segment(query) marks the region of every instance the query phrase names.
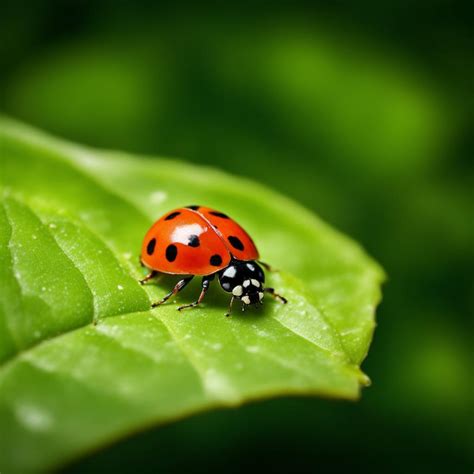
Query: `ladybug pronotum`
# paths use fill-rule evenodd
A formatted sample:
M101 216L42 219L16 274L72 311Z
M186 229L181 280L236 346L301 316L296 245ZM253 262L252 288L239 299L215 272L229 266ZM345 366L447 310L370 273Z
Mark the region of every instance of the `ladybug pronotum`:
M183 276L170 292L161 300L151 306L157 307L179 292L196 276L202 276L202 289L197 301L178 307L178 310L194 307L200 304L209 288L211 282L217 275L222 289L232 295L226 317L231 314L233 301L238 298L243 304L242 309L251 304L261 304L266 292L286 304L286 299L276 293L273 288L264 287L265 277L262 267L270 269L268 265L258 261L259 253L252 239L242 227L225 214L207 207L194 205L173 210L167 213L155 222L146 234L142 244L141 263L150 270L149 274L139 282L143 284L159 273Z

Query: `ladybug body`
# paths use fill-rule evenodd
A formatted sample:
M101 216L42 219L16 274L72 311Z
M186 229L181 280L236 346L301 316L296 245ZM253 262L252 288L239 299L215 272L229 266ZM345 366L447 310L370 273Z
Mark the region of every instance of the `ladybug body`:
M242 227L225 214L204 206L189 206L176 209L167 213L154 223L145 236L142 246L141 263L152 271L141 281L142 285L158 273L163 273L183 276L170 293L153 306L161 304L184 288L195 276L203 276L201 296L196 302L179 307L179 310L189 307L197 306L202 300L211 282L217 275L222 288L232 295L229 311L235 298L239 298L244 305L262 303L264 292L268 292L286 304L285 299L275 293L273 289L264 287L265 276L263 271L256 261L260 256L252 239ZM264 267L270 268L262 263Z

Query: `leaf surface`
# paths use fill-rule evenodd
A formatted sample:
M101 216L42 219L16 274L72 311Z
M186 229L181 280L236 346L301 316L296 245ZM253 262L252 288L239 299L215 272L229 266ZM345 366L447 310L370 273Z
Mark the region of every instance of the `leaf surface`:
M296 203L258 184L217 171L172 160L138 157L115 152L99 152L58 140L4 118L0 123L2 204L0 208L1 311L0 316L0 464L1 472L28 472L51 468L144 427L166 422L203 410L223 406L234 406L250 400L293 394L355 399L368 380L359 367L368 350L374 326L374 311L379 299L383 271L357 244L329 227ZM178 314L176 304L191 301L199 291L199 281L192 284L171 303L152 310L149 305L168 291L176 280L168 276L144 288L137 283L144 274L137 259L143 235L154 220L173 207L195 204L210 205L232 216L251 233L264 259L282 271L266 275L270 284L289 299L287 306L268 299L260 310L235 311L233 318L224 318L228 297L215 285L202 307Z

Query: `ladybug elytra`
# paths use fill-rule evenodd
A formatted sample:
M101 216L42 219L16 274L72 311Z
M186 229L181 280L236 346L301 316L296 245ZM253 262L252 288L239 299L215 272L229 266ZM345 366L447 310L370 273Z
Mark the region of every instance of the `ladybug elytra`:
M159 273L178 275L183 276L171 291L161 300L151 305L155 308L183 289L196 276L202 276L202 288L198 301L178 307L178 310L194 307L200 304L209 288L211 282L217 275L222 289L232 295L226 316L230 315L233 302L237 297L243 304L242 310L246 305L262 303L265 292L285 303L288 301L276 293L273 289L264 286L265 276L262 268L271 269L268 265L258 261L259 253L252 239L242 227L225 214L204 206L188 206L168 212L154 223L145 236L142 246L140 262L150 270L149 274L139 282L143 284Z

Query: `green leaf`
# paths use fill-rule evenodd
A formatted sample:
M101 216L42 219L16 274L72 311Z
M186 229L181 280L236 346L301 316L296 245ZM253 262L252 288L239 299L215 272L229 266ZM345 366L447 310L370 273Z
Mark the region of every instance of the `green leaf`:
M66 143L4 118L0 123L2 159L2 204L0 211L1 314L0 321L0 472L31 472L55 467L91 450L145 427L170 421L204 409L237 405L250 400L292 394L357 399L360 387L369 381L358 367L367 353L374 327L374 309L379 300L383 272L355 243L338 233L296 203L256 183L213 170L172 160L141 158L113 152L99 152ZM150 311L150 303L164 294L174 282L169 276L144 288L136 282L144 274L137 259L143 235L155 218L173 207L197 203L213 206L235 217L256 239L263 259L282 270L268 275L268 281L290 300L286 306L270 300L259 310L236 311L232 318L224 318L228 297L215 285L202 307L179 314L176 302L191 301L198 290L198 281L169 304Z

